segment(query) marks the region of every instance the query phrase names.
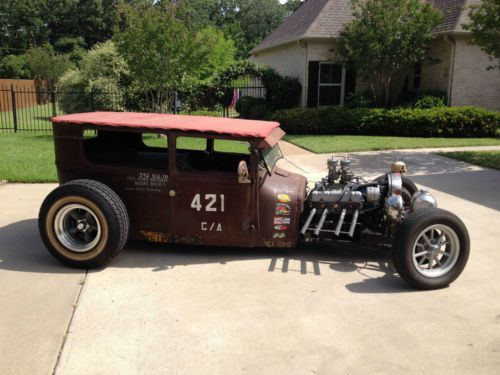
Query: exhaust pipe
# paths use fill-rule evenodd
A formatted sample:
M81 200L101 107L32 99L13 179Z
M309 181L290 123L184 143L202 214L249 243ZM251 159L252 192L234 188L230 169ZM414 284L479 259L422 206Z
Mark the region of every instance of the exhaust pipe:
M355 228L356 226L359 213L358 209L357 211L356 209L353 215L352 220L349 231L349 236L352 238L354 234Z
M335 235L338 236L340 235L340 233L344 220L346 213L346 209L343 209L341 213L340 217L335 230Z
M314 232L314 235L318 236L323 226L328 213L328 209L324 209L324 210L318 223Z
M303 235L305 235L306 232L309 227L310 224L313 218L316 213L316 208L313 208L310 213L300 232Z

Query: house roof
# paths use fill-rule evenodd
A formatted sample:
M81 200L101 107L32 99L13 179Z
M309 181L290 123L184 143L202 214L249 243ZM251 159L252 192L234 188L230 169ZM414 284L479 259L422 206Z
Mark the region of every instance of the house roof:
M151 129L172 130L214 133L241 137L262 138L268 137L275 129L279 127L279 123L275 122L226 118L198 116L125 112L90 112L88 113L70 114L51 118L51 122L60 124L89 125Z
M253 49L253 53L297 40L312 38L327 38L338 37L344 25L352 18L351 11L351 0L307 0L280 25L280 26Z
M254 54L275 47L292 42L304 39L327 39L339 36L345 24L352 19L352 6L351 0L307 0L293 13L273 32L263 40L251 51ZM482 0L428 0L443 12L443 20L434 30L434 32L444 32L463 31L461 24L467 21L467 12L463 11L467 5L480 2Z

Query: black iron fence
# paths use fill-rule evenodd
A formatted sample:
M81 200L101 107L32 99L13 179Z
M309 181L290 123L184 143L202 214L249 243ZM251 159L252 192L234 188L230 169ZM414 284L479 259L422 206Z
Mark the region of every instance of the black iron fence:
M0 132L49 132L53 129L49 118L67 113L104 110L111 111L155 111L155 109L146 108L142 105L146 100L142 97L135 95L131 96L115 91L93 91L89 92L75 91L62 92L48 89L29 89L4 86L0 88ZM250 77L246 77L232 82L231 87L225 88L223 98L217 98L212 102L219 103L213 108L202 108L212 115L224 117L234 117L256 119L264 117L266 112L265 89L258 80ZM189 113L198 111L198 108L185 108L181 95L174 93L168 97L170 102L157 110L163 113Z

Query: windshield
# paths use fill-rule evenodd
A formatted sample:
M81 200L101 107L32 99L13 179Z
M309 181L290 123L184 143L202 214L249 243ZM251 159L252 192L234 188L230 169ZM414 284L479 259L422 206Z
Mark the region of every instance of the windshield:
M283 157L282 153L278 144L274 144L276 145L274 147L262 150L262 157L266 167L267 167L269 174L272 171L277 161Z

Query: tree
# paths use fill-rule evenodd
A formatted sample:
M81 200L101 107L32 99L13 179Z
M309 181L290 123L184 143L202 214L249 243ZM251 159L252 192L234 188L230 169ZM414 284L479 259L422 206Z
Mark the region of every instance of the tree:
M339 51L346 61L353 63L357 71L368 83L376 104L380 106L388 106L391 100L390 95L390 88L399 75L408 70L411 66L424 60L427 52L426 45L433 37L431 30L441 21L441 15L431 4L422 2L418 0L369 0L363 1L353 0L353 20L347 24L341 34Z
M230 56L221 53L220 48L229 45L223 42L221 35L212 31L205 33L198 32L176 17L176 6L169 3L160 3L152 4L145 3L132 5L122 4L122 15L123 22L121 30L116 33L115 39L119 49L127 61L129 65L135 89L147 96L150 110L161 112L169 110L172 102L172 92L181 88L186 80L199 79L207 76L210 66L220 61L229 60Z
M464 27L472 32L472 42L480 47L494 59L496 59L497 66L500 70L500 0L483 0L482 4L472 6L470 12L471 23Z
M201 69L199 79L205 80L212 75L219 68L229 65L235 61L234 57L236 52L236 49L233 41L225 39L223 32L218 30L213 27L208 27L201 30L197 33L197 37L205 46L209 47L209 52L206 56L204 61L199 63Z
M0 3L0 45L3 49L0 49L0 57L10 54L20 54L24 53L31 47L38 47L42 45L47 41L49 30L46 23L45 15L49 14L47 0L2 0Z
M294 11L302 5L304 1L302 0L288 0L288 1L283 4L283 5L289 14L293 13Z
M69 53L78 48L91 48L95 43L105 41L111 37L116 20L116 11L118 0L1 0L0 6L0 56L11 54L23 54L30 48L35 48L50 43L56 52Z
M60 79L60 104L63 111L69 113L96 110L122 110L124 105L123 85L127 80L129 71L126 61L118 52L116 47L113 42L109 41L104 43L98 43L88 52L83 57L79 68L74 68L67 71Z
M27 57L26 53L21 55L8 55L3 58L0 62L0 77L4 77L14 79L31 79L31 72L28 66Z
M284 6L280 4L279 0L249 0L241 2L240 15L240 22L245 38L246 46L242 49L247 53L258 44L258 42L275 30L287 16L287 10Z
M47 45L30 49L27 53L27 64L31 72L31 76L33 79L46 80L48 86L51 90L55 90L59 78L69 69L73 67L73 65L69 59L68 56L60 54L56 54L50 45Z
M280 4L279 0L165 0L161 3L175 3L178 9L177 17L196 27L201 28L208 26L213 26L223 31L226 39L232 39L235 43L238 58L247 58L250 50L263 38L271 33L278 26L297 4L298 0L292 0L291 3Z

